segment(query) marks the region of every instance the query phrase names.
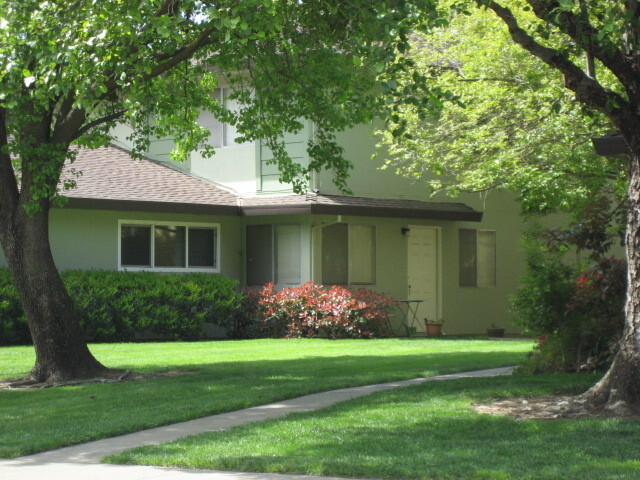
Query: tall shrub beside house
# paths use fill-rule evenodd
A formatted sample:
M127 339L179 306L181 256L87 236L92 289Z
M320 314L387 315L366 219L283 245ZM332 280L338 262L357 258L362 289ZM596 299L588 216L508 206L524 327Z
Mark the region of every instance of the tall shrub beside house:
M525 251L527 258L527 270L522 286L513 298L512 307L516 323L524 327L526 332L538 336L540 341L537 349L528 359L523 369L532 373L559 372L569 372L606 369L614 358L624 326L624 306L626 287L626 262L612 257L601 257L606 250L593 243L592 257L585 265L571 266L564 261L570 245L576 246L575 239L564 245L558 245L558 238L569 238L566 234L558 235L559 229L551 229L551 236L539 227L527 233L525 241ZM575 238L584 238L588 235L575 223L567 231ZM601 239L610 245L611 236L598 234L590 237Z

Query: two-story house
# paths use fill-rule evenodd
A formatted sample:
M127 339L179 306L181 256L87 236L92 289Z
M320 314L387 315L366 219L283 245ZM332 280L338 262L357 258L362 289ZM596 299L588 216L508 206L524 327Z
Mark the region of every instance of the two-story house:
M290 185L280 183L277 170L270 163L270 151L259 143L236 144L234 127L221 124L209 115L202 115L200 122L212 131L210 141L218 150L212 158L204 158L196 150L183 165L170 161L171 139L157 139L151 143L147 160L134 160L127 154L127 127L119 127L115 133L119 140L109 147L80 151L73 167L83 173L77 180L77 188L68 192L68 206L52 211L50 226L51 243L58 269L153 270L167 272L202 271L220 273L239 280L242 285L257 285L272 282L280 287L298 285L308 281L370 288L403 300L422 300L410 305L417 310L417 332L424 331L423 319L444 320L446 334L481 334L492 324L509 328L509 296L514 292L524 268L518 240L521 231L517 204L511 195L495 192L485 196L466 195L457 199L429 199L424 187L380 168L384 159L371 160L374 152L373 127L361 126L339 134L346 156L354 165L349 185L355 196L341 196L332 182L330 172L313 175L307 195L293 195ZM306 143L313 132L312 124L300 133L285 138L290 153L297 162L307 163Z

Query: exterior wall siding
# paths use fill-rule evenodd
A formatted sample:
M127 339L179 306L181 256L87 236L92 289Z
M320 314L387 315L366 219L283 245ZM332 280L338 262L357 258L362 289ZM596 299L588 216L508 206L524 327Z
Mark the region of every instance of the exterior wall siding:
M55 263L60 270L77 269L93 269L116 270L118 266L118 219L177 222L196 222L220 224L219 240L221 245L220 258L220 273L231 278L242 280L243 263L241 218L224 216L184 215L177 214L122 211L70 209L55 209L51 211L50 224L50 240ZM6 260L1 255L0 266L6 266Z

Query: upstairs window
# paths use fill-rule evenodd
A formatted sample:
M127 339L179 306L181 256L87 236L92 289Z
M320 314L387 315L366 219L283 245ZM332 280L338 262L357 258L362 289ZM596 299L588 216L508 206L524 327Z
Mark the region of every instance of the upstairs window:
M376 283L376 256L375 252L376 240L375 226L354 224L335 224L322 228L322 284L327 285L370 285Z
M465 229L459 229L459 286L464 287L496 287L496 232L487 230Z
M137 221L120 221L119 248L119 268L124 270L199 271L219 272L218 259L218 225L204 224L182 224L141 222Z
M239 134L236 127L237 126L221 122L210 113L206 112L201 114L198 124L210 130L209 143L217 148L227 147L248 144L253 142L244 143L235 141ZM241 104L236 99L230 98L233 90L228 87L223 87L214 89L214 97L227 109L233 112L240 112Z

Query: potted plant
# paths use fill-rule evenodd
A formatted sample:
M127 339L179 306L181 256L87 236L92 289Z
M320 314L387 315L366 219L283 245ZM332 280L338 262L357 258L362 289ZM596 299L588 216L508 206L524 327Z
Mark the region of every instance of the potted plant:
M487 329L487 333L489 337L496 338L502 338L504 337L505 329L500 327L497 327L494 323L490 326L492 327Z
M443 336L442 327L444 323L444 320L434 321L430 321L426 318L424 318L427 336L432 337L436 337Z

